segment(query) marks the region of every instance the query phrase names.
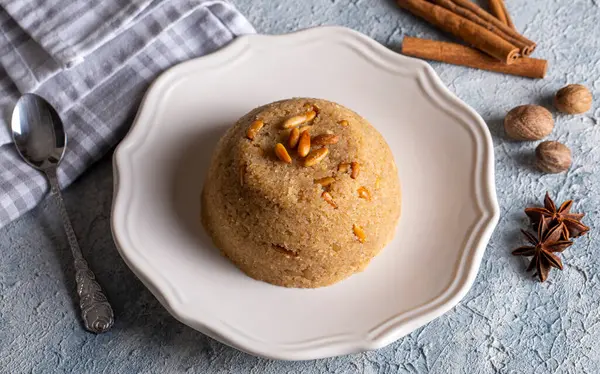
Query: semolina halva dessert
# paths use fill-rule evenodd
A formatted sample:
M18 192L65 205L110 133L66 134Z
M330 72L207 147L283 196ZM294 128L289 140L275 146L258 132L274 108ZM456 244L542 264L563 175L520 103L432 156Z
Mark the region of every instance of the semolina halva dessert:
M398 175L391 151L380 133L362 117L341 105L323 100L299 98L275 102L255 109L241 118L220 140L216 148L202 194L202 221L217 247L238 267L249 276L278 286L312 288L330 285L364 269L369 263L393 237L400 212L401 199Z

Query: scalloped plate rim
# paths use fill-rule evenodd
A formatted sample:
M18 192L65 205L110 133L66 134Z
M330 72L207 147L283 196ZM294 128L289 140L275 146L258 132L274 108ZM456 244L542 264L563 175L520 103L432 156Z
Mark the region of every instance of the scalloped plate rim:
M223 343L252 354L273 359L294 360L303 360L329 357L382 348L448 311L460 301L472 286L489 239L499 219L499 208L496 196L494 176L494 159L491 136L482 118L471 108L455 96L443 83L429 64L423 61L397 54L357 31L337 26L311 28L281 35L248 35L239 37L228 45L211 54L181 63L163 72L152 84L145 95L129 132L116 149L113 158L114 182L114 193L111 220L111 228L117 249L128 266L169 312L174 317L185 324ZM230 64L255 43L259 45L264 42L285 44L303 42L312 42L325 38L353 39L364 47L360 52L372 58L391 59L416 73L419 79L426 79L432 88L439 91L439 99L462 113L461 119L477 136L477 144L484 149L476 152L482 175L476 178L476 189L482 189L477 197L477 204L482 213L474 226L481 226L478 232L470 232L469 241L476 241L471 248L463 248L458 266L462 271L455 270L455 277L448 287L437 297L425 305L381 322L364 334L343 334L340 341L322 338L296 344L284 344L274 345L261 341L253 340L220 320L198 315L186 310L186 303L180 303L167 291L168 287L161 278L136 250L129 250L132 246L120 220L124 215L120 212L128 206L123 197L127 192L121 180L127 171L128 153L132 154L141 145L143 137L141 119L152 114L159 105L149 105L159 102L162 93L189 69L194 69L197 64L207 64L225 59ZM372 338L370 333L387 324L392 324ZM412 313L417 315L412 317L404 317ZM417 311L429 308L425 313Z

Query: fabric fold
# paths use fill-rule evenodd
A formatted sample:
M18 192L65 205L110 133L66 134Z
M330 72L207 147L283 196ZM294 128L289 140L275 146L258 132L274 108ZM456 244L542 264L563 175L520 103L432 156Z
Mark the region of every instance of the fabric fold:
M58 1L36 0L21 1L9 0L0 0L0 4L10 16L26 33L63 66L68 66L79 61L102 44L111 39L125 28L153 2L149 0L106 0L98 1L80 0Z

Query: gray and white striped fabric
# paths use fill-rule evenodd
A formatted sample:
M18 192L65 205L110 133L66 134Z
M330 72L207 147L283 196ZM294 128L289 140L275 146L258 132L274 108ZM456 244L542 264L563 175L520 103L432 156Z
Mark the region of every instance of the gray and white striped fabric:
M0 228L36 205L48 189L45 179L37 172L20 160L11 141L9 130L10 117L14 104L21 93L34 92L45 98L56 108L64 122L69 139L68 149L59 171L60 184L65 187L116 144L126 132L148 85L163 70L182 61L209 53L226 44L239 35L255 32L253 28L241 14L226 0L213 1L201 0L104 0L100 1L78 0L0 0Z

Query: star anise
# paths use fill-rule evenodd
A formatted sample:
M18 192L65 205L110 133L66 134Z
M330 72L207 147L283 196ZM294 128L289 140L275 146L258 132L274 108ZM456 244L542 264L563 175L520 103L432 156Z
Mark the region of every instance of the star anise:
M591 229L580 221L584 217L584 213L571 213L570 211L572 207L573 201L569 200L562 203L558 209L557 209L555 204L547 192L544 201L544 208L529 208L525 209L525 212L530 219L533 225L537 228L542 219L545 218L549 221L548 226L559 226L560 228L563 240L568 240L585 234Z
M532 256L531 261L526 271L530 271L535 268L540 281L543 282L547 279L549 271L553 267L562 270L563 266L560 258L553 253L562 252L574 243L570 241L561 239L562 234L561 230L561 226L555 226L550 228L548 224L549 220L542 216L541 221L538 226L537 238L532 234L526 231L522 230L528 241L532 246L523 246L514 250L512 254L516 256Z

